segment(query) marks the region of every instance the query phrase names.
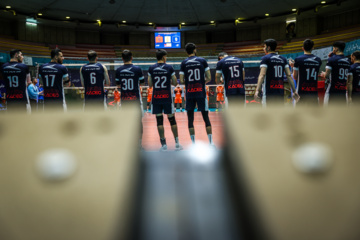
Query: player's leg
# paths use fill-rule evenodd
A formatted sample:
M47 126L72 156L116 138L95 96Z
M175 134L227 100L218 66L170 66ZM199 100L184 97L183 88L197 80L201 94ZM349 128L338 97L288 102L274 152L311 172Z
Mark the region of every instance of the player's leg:
M190 135L190 136L192 143L195 143L195 136L194 123L194 111L196 103L197 102L193 99L187 99L186 104L186 108L188 120L188 127Z
M201 111L203 119L205 123L207 135L208 135L209 142L212 146L213 145L212 136L212 129L209 117L208 106L208 100L206 97L205 99L199 98L201 99L197 99L198 106L198 110Z
M178 130L176 121L175 116L174 114L168 114L168 119L170 123L172 132L175 140L175 147L176 149L174 150L181 150L184 148L180 145L178 135Z

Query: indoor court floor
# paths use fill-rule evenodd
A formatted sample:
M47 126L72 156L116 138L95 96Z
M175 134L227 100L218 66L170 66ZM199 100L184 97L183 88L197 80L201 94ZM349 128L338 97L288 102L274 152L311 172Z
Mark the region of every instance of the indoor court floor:
M149 112L145 112L143 119L143 135L142 144L144 149L148 151L155 151L159 150L161 146L158 132L157 128L155 115L154 115ZM222 112L209 111L209 115L212 127L212 132L214 145L218 148L222 148L224 140L223 129ZM184 151L191 145L191 141L188 129L188 125L187 116L186 112L176 112L175 116L178 128L178 132L180 144L184 147ZM201 141L207 143L209 142L206 132L205 125L202 116L200 112L195 112L194 121L195 132L195 136L196 142ZM164 122L165 136L169 152L175 149L175 143L174 139L168 119L164 116Z

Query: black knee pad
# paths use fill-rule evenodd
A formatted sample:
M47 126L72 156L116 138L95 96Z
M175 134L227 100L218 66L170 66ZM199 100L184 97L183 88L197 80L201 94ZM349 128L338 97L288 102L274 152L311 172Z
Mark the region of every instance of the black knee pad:
M168 119L170 123L171 127L172 126L177 124L175 118L175 116L170 116L172 117L168 117Z
M157 124L157 126L163 126L163 115L159 116L156 116Z
M187 111L188 121L188 128L194 128L193 121L194 123L194 112L192 109L191 111Z
M202 111L201 114L202 112L203 119L205 123L206 127L211 127L211 125L208 114L208 111Z

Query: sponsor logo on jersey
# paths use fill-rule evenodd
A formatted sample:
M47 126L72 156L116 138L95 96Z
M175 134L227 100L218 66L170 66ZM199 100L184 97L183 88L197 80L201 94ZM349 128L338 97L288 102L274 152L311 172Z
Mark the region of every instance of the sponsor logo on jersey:
M238 59L234 57L229 57L224 60L225 61L237 61Z
M156 99L162 99L169 98L169 94L155 94L153 97Z
M270 83L270 88L273 89L284 89L284 84L282 80L272 80Z
M195 59L191 59L186 62L187 63L199 63L199 61L197 61L197 58L193 58Z
M103 93L100 91L88 91L87 90L86 95L100 95Z
M162 68L166 65L161 65L163 66L157 67L153 70L156 71L160 71L167 72L167 70Z
M317 88L315 87L302 87L301 90L304 91L311 91L312 92L317 91Z
M311 57L313 58L308 58L303 61L307 62L311 62L319 64L319 63L320 62L316 61L316 57Z
M133 74L133 72L129 70L133 69L132 68L132 67L119 71L122 73L128 73Z
M188 91L189 93L196 92L202 92L203 90L203 88L189 88Z
M273 56L269 59L274 59L281 60L282 62L283 58L282 60L280 55L275 55Z
M7 94L7 96L5 96L9 99L16 99L23 98L23 94Z
M50 66L44 66L43 69L49 69L57 71L57 69L52 66L48 65Z
M46 93L44 96L44 97L49 98L59 98L60 97L58 93Z
M238 83L236 84L229 84L228 89L229 89L244 88L243 84Z
M339 59L338 62L342 62L349 63L347 58L341 58L343 59Z
M16 67L18 65L16 64L13 65L4 67L4 69L5 69L13 70L20 71L22 70Z

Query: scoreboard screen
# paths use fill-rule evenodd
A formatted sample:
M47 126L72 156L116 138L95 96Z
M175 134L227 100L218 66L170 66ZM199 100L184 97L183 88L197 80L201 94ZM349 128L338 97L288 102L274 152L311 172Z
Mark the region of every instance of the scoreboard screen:
M155 32L155 49L159 49L176 48L181 48L181 33L179 32Z

